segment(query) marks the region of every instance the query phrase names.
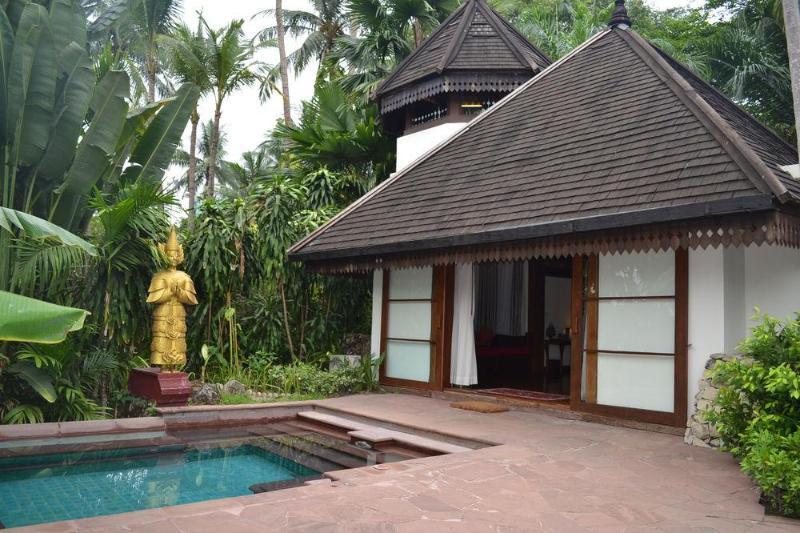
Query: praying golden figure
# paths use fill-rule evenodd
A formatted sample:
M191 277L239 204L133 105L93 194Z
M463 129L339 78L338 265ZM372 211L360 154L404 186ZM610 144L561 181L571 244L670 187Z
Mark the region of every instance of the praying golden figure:
M166 372L175 371L186 363L186 312L183 305L197 305L195 287L189 275L175 267L184 260L183 247L178 243L174 225L171 229L166 243L157 246L169 258L170 266L168 270L157 272L153 277L149 286L147 302L156 304L153 315L150 361L153 365L163 366Z

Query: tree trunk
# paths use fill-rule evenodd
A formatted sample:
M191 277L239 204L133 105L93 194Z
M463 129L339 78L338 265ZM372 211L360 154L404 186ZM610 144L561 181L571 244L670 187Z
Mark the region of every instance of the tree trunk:
M418 48L422 42L424 38L423 31L420 20L414 17L413 24L413 29L415 44L415 48Z
M208 156L207 167L207 175L206 196L213 199L215 192L215 175L218 146L222 99L222 95L219 95L215 108L212 130L212 138Z
M787 48L789 59L794 110L796 139L797 137L798 152L800 152L800 0L783 0L784 27L787 41Z
M293 124L291 116L289 88L288 71L288 65L285 44L285 29L283 19L282 0L276 0L276 6L275 11L277 31L277 40L279 55L279 63L282 92L284 119L286 125L290 126Z
M147 100L149 104L155 101L155 92L157 69L157 64L155 58L151 56L146 61L145 71L146 69L147 92Z
M194 229L196 196L197 190L196 168L197 164L196 152L197 134L198 123L200 118L196 107L191 116L191 129L188 168L188 222L190 231Z
M295 361L296 357L293 344L291 332L288 319L288 313L285 292L283 280L279 280L278 285L282 304L284 324L287 337L287 341L291 356L292 360Z

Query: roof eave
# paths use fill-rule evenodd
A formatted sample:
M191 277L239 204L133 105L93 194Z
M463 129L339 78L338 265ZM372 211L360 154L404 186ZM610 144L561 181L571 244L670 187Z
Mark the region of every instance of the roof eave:
M454 247L501 244L550 237L638 226L648 224L673 222L724 215L752 213L777 209L774 195L767 193L744 197L710 202L689 204L568 220L536 225L494 230L485 232L387 244L355 248L323 251L303 250L290 251L289 256L291 260L303 262L356 259L394 254L430 252Z

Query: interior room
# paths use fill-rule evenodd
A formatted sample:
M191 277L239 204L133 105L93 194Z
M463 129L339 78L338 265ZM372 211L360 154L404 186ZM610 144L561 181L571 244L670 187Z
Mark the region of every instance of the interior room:
M569 396L571 347L569 334L571 291L571 263L569 259L480 263L474 267L475 298L474 315L475 347L478 371L478 388L495 393L512 395L534 399L566 400Z

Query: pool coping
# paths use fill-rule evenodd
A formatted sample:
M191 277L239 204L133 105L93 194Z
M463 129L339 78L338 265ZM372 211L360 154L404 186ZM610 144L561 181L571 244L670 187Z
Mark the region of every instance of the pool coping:
M168 431L207 427L211 428L259 423L267 423L297 418L298 413L312 411L325 416L341 417L360 425L367 425L372 429L389 434L403 433L402 444L428 448L426 441L432 439L463 449L398 462L322 472L320 479L310 480L297 487L284 489L277 492L307 488L312 490L340 482L347 483L358 478L369 478L377 474L392 474L431 466L429 461L449 456L466 454L490 447L500 447L506 444L457 434L436 431L414 424L399 424L380 418L357 413L349 409L331 407L322 400L228 405L205 405L156 408L157 416L139 418L0 426L0 457L6 448L35 449L44 444L61 449L67 453L83 439L95 437L108 438L101 443L117 444L121 441L145 444L150 439L147 435L168 437ZM31 525L21 527L71 527L78 523L89 523L129 514L146 512L173 514L178 508L188 510L194 508L209 510L228 508L232 504L246 506L270 497L271 492L265 492L112 514ZM40 451L34 453L62 453L58 451Z

